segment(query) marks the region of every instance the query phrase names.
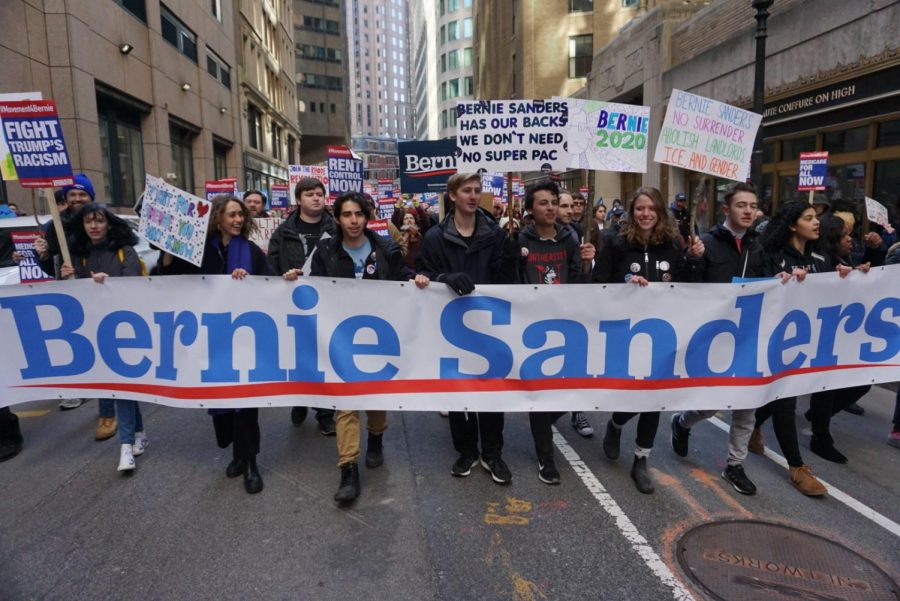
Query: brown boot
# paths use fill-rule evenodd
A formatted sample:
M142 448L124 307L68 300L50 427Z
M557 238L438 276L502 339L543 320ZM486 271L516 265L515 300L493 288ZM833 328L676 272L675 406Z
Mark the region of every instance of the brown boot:
M808 496L822 496L826 494L827 490L823 484L816 479L808 465L804 465L800 467L789 467L791 483L802 493Z
M753 453L759 455L764 455L765 449L762 432L760 427L754 427L754 428L748 443L748 450Z
M95 439L99 441L108 439L115 435L117 428L117 421L115 417L100 417L97 426L95 433Z

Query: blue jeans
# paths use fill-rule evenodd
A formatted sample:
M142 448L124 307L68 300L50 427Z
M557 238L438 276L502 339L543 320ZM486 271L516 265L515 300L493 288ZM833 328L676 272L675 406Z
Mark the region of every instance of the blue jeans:
M113 399L98 399L99 417L104 418L112 418L116 417L116 410L115 412L116 401Z
M133 400L115 399L115 408L118 415L118 435L120 444L134 444L135 440L135 433L144 429L139 403Z

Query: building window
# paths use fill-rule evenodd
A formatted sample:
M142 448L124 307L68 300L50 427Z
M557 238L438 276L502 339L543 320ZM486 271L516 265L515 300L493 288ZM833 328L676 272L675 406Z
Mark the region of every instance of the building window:
M450 69L459 69L459 50L451 50L447 55L447 67Z
M869 126L864 126L845 130L824 133L823 138L823 150L827 151L831 154L835 154L867 150L868 146L869 132Z
M467 96L471 96L474 94L473 77L469 76L464 78L464 87L463 94Z
M464 18L462 22L463 24L463 38L472 38L472 18Z
M448 83L448 97L451 99L459 97L460 93L459 86L459 79L451 79Z
M198 62L196 35L172 13L168 9L161 5L161 29L163 38L178 49L183 54L194 62Z
M228 144L214 140L213 145L214 178L218 180L228 177L227 168L227 154L230 147Z
M230 89L230 85L231 81L230 76L230 67L207 46L207 72L228 89Z
M251 148L258 150L261 150L262 136L262 114L254 105L248 105L248 142Z
M890 146L900 145L900 120L896 120L878 124L878 133L876 143L876 147L880 148Z
M569 37L569 78L578 78L586 76L591 70L593 43L592 34L584 34L586 35L573 36Z
M138 196L144 187L144 169L141 124L142 113L137 109L115 101L98 93L97 98L99 132L104 180L104 189L106 202L113 206L134 206Z
M446 41L446 28L443 24L440 29L440 45L444 45Z
M172 161L171 171L176 174L175 186L188 192L193 192L194 186L193 157L192 149L194 134L183 127L170 123L170 141Z
M447 68L447 58L446 54L441 54L440 60L441 68L441 73L445 73Z
M442 17L445 13L445 0L439 0L439 13Z
M303 29L333 35L340 35L340 31L339 22L332 20L307 16L303 16Z
M463 67L469 67L472 65L472 61L473 51L471 47L463 48Z
M459 39L458 25L458 21L453 21L447 24L447 37L448 41L454 41Z
M454 12L458 9L459 5L458 0L447 0L447 11L450 12Z
M569 0L569 13L584 12L589 12L593 11L593 0ZM625 0L623 0L623 6L626 6Z
M639 0L622 0L622 7L625 8L637 8L639 5Z
M114 0L116 3L124 8L133 15L145 23L147 22L146 13L145 0Z
M222 21L221 0L210 0L211 6L211 12L214 17L220 22Z
M341 77L312 74L306 73L308 74L304 74L302 85L308 88L341 91L343 88L343 81Z
M282 154L281 142L282 136L282 128L273 123L271 127L271 134L272 156L276 159L282 159Z
M813 135L800 138L789 139L782 141L782 152L781 161L792 160L798 160L800 152L810 152L816 150L816 137Z

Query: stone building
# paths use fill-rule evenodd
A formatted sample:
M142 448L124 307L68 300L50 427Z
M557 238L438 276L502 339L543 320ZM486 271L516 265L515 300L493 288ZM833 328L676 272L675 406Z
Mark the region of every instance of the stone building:
M204 0L171 0L164 6L157 0L102 0L79 2L36 2L25 0L0 1L0 19L5 33L0 38L0 62L5 70L0 81L0 93L37 91L56 101L73 167L88 174L94 180L98 200L119 208L130 208L143 189L145 173L155 174L191 192L202 194L205 180L229 176L242 177L241 114L236 77L235 18L233 3ZM12 181L5 185L10 200L29 210L31 194Z
M832 202L853 203L860 222L864 221L864 197L870 196L886 205L897 220L900 184L900 50L896 32L900 17L900 1L845 2L838 0L775 0L768 21L765 108L763 123L764 156L762 201L775 206L796 196L800 151L823 150L830 151L826 194ZM680 89L746 108L752 108L755 48L755 12L748 4L720 0L702 8L664 6L654 9L596 54L586 87L577 95L584 97L650 105L652 122L649 148L653 149L671 89ZM642 178L610 173L595 173L597 195L627 197L640 183L659 187L669 200L680 190L710 203L701 221L709 226L719 214L716 206L728 181L649 162L649 171Z
M300 159L300 164L316 164L326 160L328 145L346 145L349 139L349 92L346 13L339 0L293 0L294 10L295 71L297 79L297 91L299 102L299 123L303 136Z

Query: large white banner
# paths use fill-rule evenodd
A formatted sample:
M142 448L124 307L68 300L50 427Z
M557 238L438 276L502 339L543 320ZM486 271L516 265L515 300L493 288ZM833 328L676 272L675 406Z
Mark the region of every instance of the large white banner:
M739 284L651 284L646 289L633 285L479 286L473 294L460 298L438 282L421 291L410 283L302 278L297 282L259 276L236 282L227 276L201 276L110 278L103 285L84 280L0 288L0 337L4 342L4 358L0 365L0 405L62 397L122 397L182 407L226 407L307 405L357 409L503 411L564 410L658 410L750 408L781 397L825 389L900 380L900 267L890 266L840 279L836 273L812 275L803 283L767 281Z

